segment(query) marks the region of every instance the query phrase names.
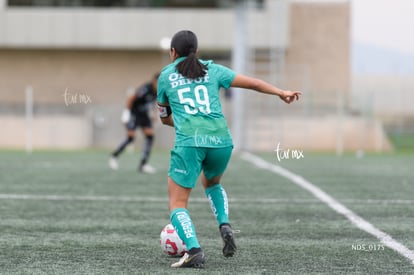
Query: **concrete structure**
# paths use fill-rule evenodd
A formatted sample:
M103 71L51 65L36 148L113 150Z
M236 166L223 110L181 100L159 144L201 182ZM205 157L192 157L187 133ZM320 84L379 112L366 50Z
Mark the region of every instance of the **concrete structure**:
M126 93L149 79L157 71L169 62L168 53L161 48L160 41L181 29L191 29L198 33L201 58L212 58L225 65L231 65L231 54L234 38L234 20L235 14L233 9L203 9L95 8L49 8L7 7L5 0L0 0L0 127L7 135L0 135L0 146L23 147L27 139L27 133L24 114L24 90L30 85L34 91L34 116L31 138L34 147L63 147L67 148L104 147L114 147L123 136L123 127L118 119L125 102ZM284 87L303 90L305 94L303 102L292 108L286 108L271 101L266 97L258 97L248 93L245 109L249 111L249 118L246 122L246 137L255 136L260 139L261 132L271 133L280 128L281 119L278 123L265 122L269 116L299 117L304 116L332 116L332 107L335 115L339 95L347 100L350 88L349 2L322 3L311 1L266 0L262 9L253 9L248 13L249 23L248 38L251 55L248 59L249 73L260 77ZM172 130L156 124L158 146L171 146L174 137ZM247 139L248 149L271 150L275 145L255 142ZM302 145L311 149L334 149L319 146L316 137L311 146ZM231 105L229 101L225 108L231 122ZM335 119L325 127L336 129ZM284 141L292 140L284 130ZM302 139L308 138L303 131Z
M337 92L345 93L346 97L349 97L351 75L350 62L351 64L350 37L351 26L350 15L350 3L347 1L339 1L316 3L313 1L293 1L291 7L290 42L286 54L286 70L289 72L298 73L306 78L308 82L306 88L314 93L318 100L330 101L336 102Z
M160 39L170 36L180 29L190 29L199 34L199 43L203 46L203 50L211 51L228 51L233 47L234 21L234 9L177 9L122 8L85 8L11 7L5 8L3 3L0 20L0 46L5 47L19 48L78 49L105 49L160 50ZM250 13L251 18L250 23L251 30L249 39L251 47L271 47L286 48L288 43L288 35L289 3L285 0L267 0L265 9L252 9ZM272 35L277 36L277 39L269 40Z

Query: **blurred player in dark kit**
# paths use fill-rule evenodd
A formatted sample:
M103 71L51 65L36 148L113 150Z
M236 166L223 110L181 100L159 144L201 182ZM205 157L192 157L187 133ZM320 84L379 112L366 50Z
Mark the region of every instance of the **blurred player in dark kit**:
M123 152L126 147L135 140L136 130L139 126L141 128L145 139L141 159L138 168L139 172L150 173L154 173L156 172L155 168L148 164L148 161L154 140L154 132L149 114L150 111L154 105L157 98L157 85L159 73L156 73L150 82L146 83L136 90L134 94L128 97L125 109L122 114L121 121L126 125L127 135L117 148L111 155L109 162L109 166L114 170L119 169L118 159L119 155Z

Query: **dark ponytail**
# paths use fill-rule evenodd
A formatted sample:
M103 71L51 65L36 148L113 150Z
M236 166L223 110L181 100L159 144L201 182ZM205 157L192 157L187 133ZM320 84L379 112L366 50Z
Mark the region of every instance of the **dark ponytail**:
M171 48L174 48L177 54L181 57L186 57L183 61L176 65L178 72L185 77L192 79L205 76L207 67L198 60L196 54L198 43L196 35L192 32L188 30L184 30L179 32L174 35L171 41Z

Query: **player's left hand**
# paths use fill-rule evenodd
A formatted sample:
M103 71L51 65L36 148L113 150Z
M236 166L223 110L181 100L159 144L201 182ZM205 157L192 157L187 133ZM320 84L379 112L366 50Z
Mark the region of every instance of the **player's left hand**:
M282 95L278 96L280 97L280 99L289 104L294 101L299 99L302 94L302 92L298 91L288 91L284 90Z

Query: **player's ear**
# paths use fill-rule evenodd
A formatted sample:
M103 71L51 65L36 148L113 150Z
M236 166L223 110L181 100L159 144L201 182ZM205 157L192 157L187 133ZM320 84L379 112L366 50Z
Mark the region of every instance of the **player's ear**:
M171 48L170 51L170 58L173 62L176 58L178 58L177 52L176 52L175 48Z

